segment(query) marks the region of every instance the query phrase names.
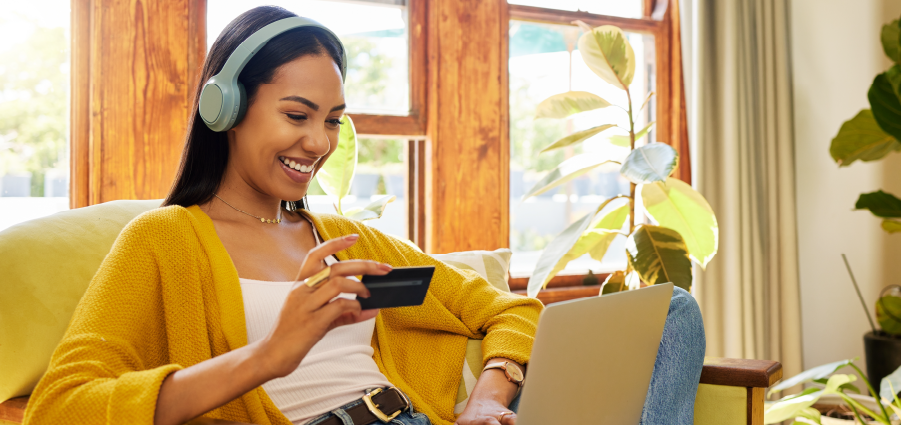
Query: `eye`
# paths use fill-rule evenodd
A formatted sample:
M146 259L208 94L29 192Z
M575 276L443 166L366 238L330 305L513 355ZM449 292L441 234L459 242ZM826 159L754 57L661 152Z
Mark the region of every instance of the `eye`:
M285 115L292 120L299 121L305 120L308 118L304 115L300 115L292 114L289 113Z
M344 124L344 122L339 119L333 119L329 120L325 120L328 127L334 129L339 128L339 126Z

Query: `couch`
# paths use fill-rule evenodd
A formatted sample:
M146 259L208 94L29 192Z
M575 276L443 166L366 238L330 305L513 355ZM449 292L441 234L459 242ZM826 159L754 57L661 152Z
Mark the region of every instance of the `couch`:
M0 232L0 312L0 424L21 424L30 393L45 370L51 354L64 333L75 307L99 265L108 252L120 230L133 218L143 212L158 207L160 200L150 201L116 201L59 213L20 224ZM763 403L766 389L782 377L782 365L775 361L719 358L706 358L695 405L695 425L747 425L763 423ZM442 260L463 268L467 252L443 256ZM474 267L490 281L497 281L497 271ZM230 422L200 418L190 424L226 424ZM472 352L478 357L479 341L471 341ZM493 258L510 259L501 252L500 256L489 253ZM506 288L506 282L491 282L497 286ZM461 381L461 393L465 402L464 383Z

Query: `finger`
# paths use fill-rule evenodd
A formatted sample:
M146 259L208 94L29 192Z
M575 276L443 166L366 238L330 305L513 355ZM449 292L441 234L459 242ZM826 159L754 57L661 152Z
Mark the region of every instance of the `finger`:
M346 276L371 275L384 275L394 269L390 265L369 260L349 260L337 263L331 266L331 275Z
M328 257L346 249L353 245L358 239L360 235L352 234L343 237L331 239L317 246L309 251L301 266L301 268L295 281L301 280L313 274L317 271L321 269L322 262Z
M502 417L501 425L515 425L516 421L516 414L514 413L515 414L504 415L503 419Z
M357 297L368 298L370 294L369 290L359 281L338 276L330 278L327 282L314 290L310 295L309 304L314 311L321 308L343 293L348 294L354 293Z
M362 310L359 317L357 318L357 322L360 322L368 320L376 317L378 314L380 310L378 309L370 309L368 310Z
M334 301L329 303L317 311L316 317L320 320L324 321L329 329L338 326L353 323L362 311L358 301L339 298ZM347 313L348 317L342 318ZM337 320L340 318L344 320Z

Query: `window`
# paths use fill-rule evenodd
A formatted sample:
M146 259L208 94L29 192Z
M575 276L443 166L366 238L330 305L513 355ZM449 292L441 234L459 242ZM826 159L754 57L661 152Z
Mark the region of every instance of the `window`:
M5 2L0 8L0 35L6 42L0 45L0 230L21 222L68 209L69 173L69 155L68 132L69 120L70 4L69 0L42 0L25 2Z
M569 22L580 18L593 27L605 24L615 24L625 31L637 57L636 72L630 92L636 109L651 91L657 90L658 78L656 67L658 55L656 37L663 33L659 22L643 17L644 1L584 1L510 0L508 61L510 120L510 245L513 252L511 275L524 281L531 273L543 249L562 230L607 199L620 194L629 194L630 183L618 173L618 164L605 165L550 192L523 201L522 196L541 178L565 159L581 153L593 152L622 161L628 153L628 149L615 146L607 142L608 136L628 134L617 129L608 130L575 147L539 154L544 147L569 134L602 124L615 123L627 128L629 120L620 108L612 107L578 114L566 120L534 120L535 107L543 100L552 95L572 90L593 92L616 105L627 107L625 92L605 83L584 64L576 44L583 31ZM617 238L601 262L586 255L569 263L559 276L586 275L589 271L598 274L624 269L626 265L624 248L625 238ZM636 131L656 119L656 102L651 102L647 108L635 117ZM658 131L654 130L643 142L657 140ZM564 279L570 285L578 285L577 279ZM566 11L586 8L591 13Z
M395 201L388 204L383 215L380 219L365 221L371 226L393 236L408 239L408 228L406 190L405 139L358 138L359 153L358 162L351 187L350 195L343 200L342 209L349 209L364 206L384 195L392 195L396 197ZM325 194L314 179L308 194L311 211L334 213L333 200Z
M208 4L207 27L207 46L211 45L229 22L245 11L261 5L277 5L321 23L337 34L346 48L349 63L345 90L348 112L387 115L407 115L410 111L410 91L407 10L402 2L389 2L357 3L350 7L342 2L315 0L283 0L279 1L211 0Z
M509 4L537 7L570 11L580 11L603 15L630 18L642 18L642 1L601 0L509 0Z
M382 218L365 222L391 235L407 238L410 231L407 196L407 143L414 143L403 137L383 135L400 135L415 136L424 134L424 124L420 123L418 114L424 89L424 55L418 54L422 39L412 40L409 31L411 19L421 16L408 7L405 0L375 0L354 2L350 8L347 2L314 0L247 1L229 0L209 0L207 7L207 46L211 45L229 22L244 11L262 5L277 5L322 23L337 34L347 50L348 68L345 92L349 115L353 118L358 135L359 161L349 196L343 200L343 209L363 207L380 196L388 194L396 196L396 200L388 205ZM313 211L334 213L333 200L326 196L314 179L308 198Z

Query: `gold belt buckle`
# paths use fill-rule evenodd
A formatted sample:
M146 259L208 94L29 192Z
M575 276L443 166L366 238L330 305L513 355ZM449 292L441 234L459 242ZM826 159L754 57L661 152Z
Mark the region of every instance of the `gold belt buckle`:
M388 423L395 418L401 413L402 413L403 409L398 410L389 416L387 415L379 409L379 405L374 403L372 400L372 397L384 391L380 388L378 388L367 394L362 397L362 398L368 409L371 413L375 415L378 419L384 423Z

